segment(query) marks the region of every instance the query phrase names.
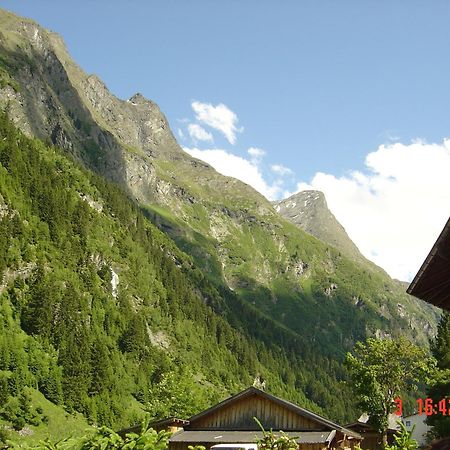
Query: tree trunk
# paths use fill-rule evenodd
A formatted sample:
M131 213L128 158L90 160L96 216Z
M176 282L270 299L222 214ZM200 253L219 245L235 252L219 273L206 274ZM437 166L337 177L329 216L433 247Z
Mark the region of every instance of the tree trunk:
M387 441L388 434L387 429L384 429L382 433L382 448L384 448L386 447L388 442Z

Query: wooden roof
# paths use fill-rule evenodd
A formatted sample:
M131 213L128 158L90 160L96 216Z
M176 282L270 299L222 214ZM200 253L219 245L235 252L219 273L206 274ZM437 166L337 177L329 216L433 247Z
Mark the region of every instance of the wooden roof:
M239 444L244 443L253 443L257 440L262 439L263 435L262 431L179 431L170 438L170 442L185 442L189 443L206 442L212 442L217 444L226 443L235 443ZM292 432L286 432L285 434L295 439L297 443L313 444L318 443L327 443L332 441L336 433L335 431L328 431L322 432L302 432L298 433Z
M355 422L353 423L347 424L346 423L345 428L350 429L359 433L363 435L363 437L366 432L372 432L376 433L376 430L370 425L366 423L359 422ZM390 428L389 426L388 430L388 434L395 434L398 430L399 429Z
M363 413L358 419L357 421L349 424L344 425L345 428L351 429L355 431L364 430L368 431L373 429L372 425L370 425L370 417L367 413ZM390 413L388 417L388 430L395 432L400 429L398 421L402 418L394 413Z
M308 419L316 423L320 429L332 431L335 430L340 432L350 437L361 439L360 435L354 431L345 428L333 422L318 415L299 406L258 389L254 387L250 387L212 407L194 416L189 419L190 424L184 427L184 430L195 429L197 423L201 423L206 417L214 415L217 411L239 402L244 399L255 395L273 402L290 411L298 415Z
M407 290L408 293L443 309L450 310L450 217L441 233L421 267L413 280Z
M189 423L189 421L181 419L174 417L169 417L171 418L166 418L150 422L149 424L149 428L154 428L161 429L168 428L172 426L181 428ZM117 432L120 436L124 437L127 433L140 433L142 428L142 424L138 424L131 427L126 428L122 429Z

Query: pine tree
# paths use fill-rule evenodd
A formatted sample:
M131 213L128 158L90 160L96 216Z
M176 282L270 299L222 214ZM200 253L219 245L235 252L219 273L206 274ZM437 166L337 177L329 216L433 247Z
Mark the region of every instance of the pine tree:
M41 265L36 270L35 276L30 281L31 286L30 291L30 299L22 312L21 319L21 323L22 327L27 333L32 334L40 335L46 339L50 338L51 331L54 312L54 307L56 302L55 298L55 289L46 277L44 269Z

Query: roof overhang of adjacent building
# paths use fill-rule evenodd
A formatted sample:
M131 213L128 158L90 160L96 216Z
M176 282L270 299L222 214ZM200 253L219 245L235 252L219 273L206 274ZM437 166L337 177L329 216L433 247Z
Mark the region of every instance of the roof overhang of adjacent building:
M407 290L408 293L443 309L450 310L450 217L441 233L421 267L413 280Z
M353 423L347 424L346 423L345 428L355 431L361 434L362 434L363 437L365 433L378 433L372 426L366 423L359 422L355 422ZM398 428L393 428L389 427L387 431L389 435L390 434L395 434L398 430Z
M181 419L174 417L166 418L159 420L153 421L148 424L149 428L153 428L162 429L172 427L177 427L181 428L189 424L189 421ZM140 433L142 428L142 423L134 426L127 428L122 429L117 432L120 436L124 436L129 433Z

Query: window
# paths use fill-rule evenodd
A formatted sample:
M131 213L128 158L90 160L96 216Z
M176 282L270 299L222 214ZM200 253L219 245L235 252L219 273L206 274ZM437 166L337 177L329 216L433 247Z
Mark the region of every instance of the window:
M411 425L411 421L410 420L406 420L406 427L410 427Z

